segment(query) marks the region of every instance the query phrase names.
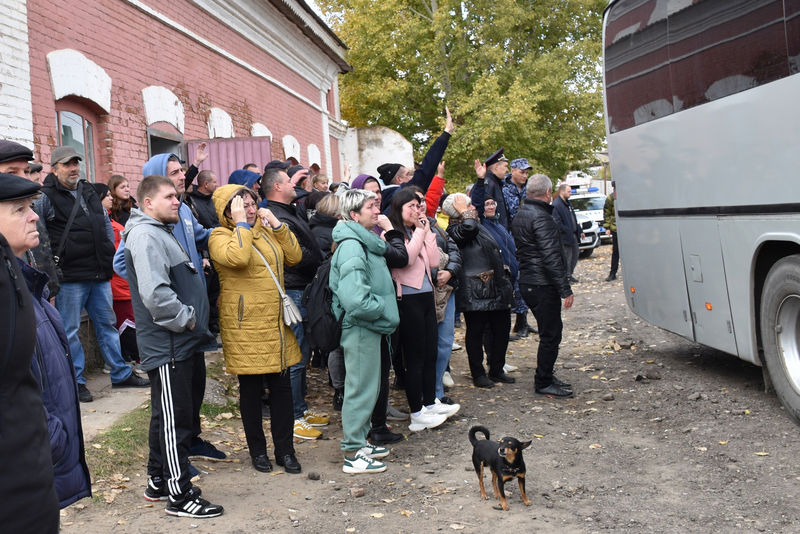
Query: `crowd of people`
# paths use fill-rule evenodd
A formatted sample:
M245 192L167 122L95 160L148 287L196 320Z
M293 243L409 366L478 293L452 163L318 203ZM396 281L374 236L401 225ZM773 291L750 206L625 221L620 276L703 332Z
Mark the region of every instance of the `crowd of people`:
M2 478L2 520L16 531L56 532L58 509L92 493L83 448L79 403L94 400L86 385L84 351L78 336L83 310L89 315L113 387L151 387L151 411L145 499L166 502L167 514L200 518L222 515L223 508L206 500L193 482L192 458L224 459L226 454L201 437L200 410L205 392L205 352L222 349L226 370L238 379L241 418L253 469L265 473L273 470L261 417L268 411L275 463L289 473L301 473L293 439L319 439L331 418L309 409L307 371L312 358L327 367L333 391L332 408L341 412L343 472L360 474L386 471L387 446L405 439L389 422L407 420L410 432L439 427L461 407L447 392L454 382L449 367L457 321L463 316L466 351L473 385L482 389L515 382L505 356L510 341L539 333L535 392L559 398L573 395L571 385L553 374L562 332L561 309L573 304L571 285L580 230L569 202L569 187L559 188L554 202L552 180L543 174L528 175L532 167L524 157L508 162L501 149L475 164L475 181L468 192L447 192L443 159L454 127L448 110L446 126L418 166L384 163L375 172L332 184L326 176L289 160L245 165L220 186L215 172L197 169L209 156L206 144L199 145L188 168L177 154L157 154L144 163L135 195L125 177L114 174L106 184L89 184L80 174L81 155L68 145L52 150L51 171L40 184L32 171L33 152L18 143L0 141L0 243L4 252L0 293L11 305L10 329L2 332L0 448L8 455L26 453ZM308 315L303 297L318 272L327 272L332 313L342 325L339 348L315 355L304 322ZM392 385L405 391L407 411L388 402ZM537 327L527 324L527 309L532 311ZM19 495L36 497L35 506Z

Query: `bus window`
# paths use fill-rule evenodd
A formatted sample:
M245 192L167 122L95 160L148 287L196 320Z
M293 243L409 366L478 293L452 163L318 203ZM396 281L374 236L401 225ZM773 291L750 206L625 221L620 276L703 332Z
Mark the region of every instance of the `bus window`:
M729 0L725 2L700 1L668 14L668 35L673 102L676 112L761 85L788 76L788 69L782 0Z
M667 21L666 2L625 0L616 3L609 12L605 35L605 72L607 95L607 109L609 129L612 133L665 116L673 112L669 75L669 62L667 42Z
M786 26L787 48L789 59L789 68L791 75L800 72L800 0L784 0Z

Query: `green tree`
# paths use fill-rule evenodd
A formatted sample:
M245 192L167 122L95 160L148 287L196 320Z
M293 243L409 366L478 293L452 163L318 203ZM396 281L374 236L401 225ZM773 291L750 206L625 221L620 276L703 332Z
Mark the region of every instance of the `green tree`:
M589 160L592 152L599 149L604 136L600 64L601 42L601 17L606 0L317 0L334 29L349 47L348 60L355 70L340 78L342 115L352 126L385 125L398 131L412 141L419 159L444 125L444 104L449 105L457 125L447 153L448 180L461 184L474 180L473 159L485 157L502 145L508 157L528 157L536 170L558 179L577 162Z

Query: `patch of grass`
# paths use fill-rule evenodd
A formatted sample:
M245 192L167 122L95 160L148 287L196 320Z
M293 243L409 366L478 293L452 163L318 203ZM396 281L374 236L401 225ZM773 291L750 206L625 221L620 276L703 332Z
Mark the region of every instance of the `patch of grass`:
M148 434L151 411L149 402L123 416L116 423L86 446L86 457L93 480L104 479L119 473L124 474L143 470L147 460L148 452Z
M235 400L227 399L227 403L222 405L203 403L201 407L200 414L205 416L208 420L212 420L217 416L223 413L229 412L235 415L238 414L238 404Z

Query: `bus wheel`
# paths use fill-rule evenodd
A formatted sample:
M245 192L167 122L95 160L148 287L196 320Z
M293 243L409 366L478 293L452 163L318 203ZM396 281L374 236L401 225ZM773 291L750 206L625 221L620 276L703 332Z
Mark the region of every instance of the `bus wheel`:
M765 281L761 302L761 334L766 366L777 394L790 416L800 424L800 255L792 255L778 261L770 270Z

